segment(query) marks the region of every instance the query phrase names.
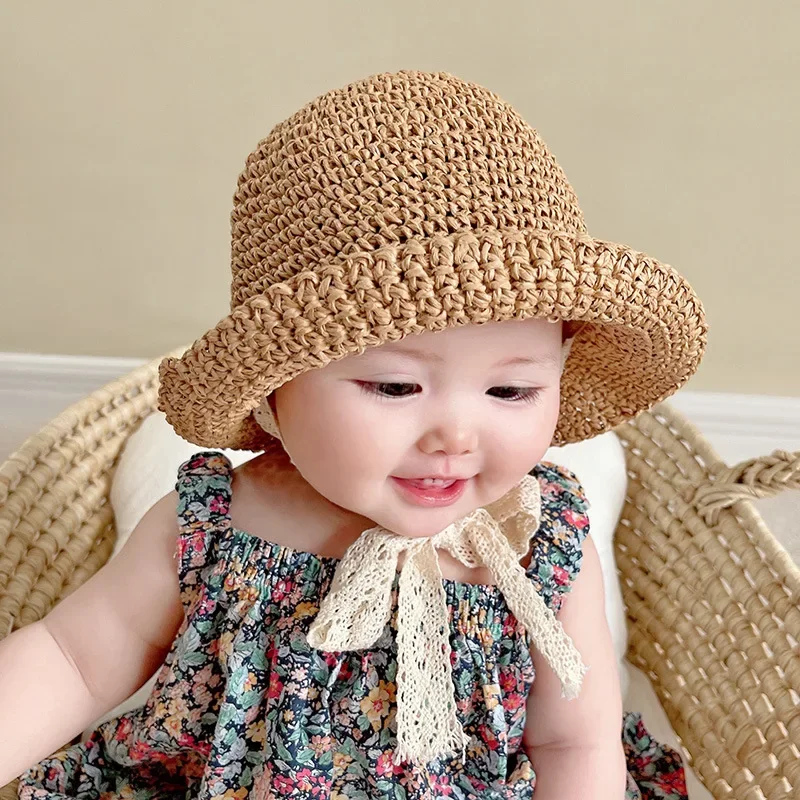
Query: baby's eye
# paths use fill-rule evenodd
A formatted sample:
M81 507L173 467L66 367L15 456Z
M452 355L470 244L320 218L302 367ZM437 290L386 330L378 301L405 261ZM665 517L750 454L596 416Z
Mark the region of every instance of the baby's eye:
M499 386L488 390L488 394L499 399L515 402L519 401L528 402L534 401L538 396L540 392L539 388L527 387Z
M365 392L387 398L405 398L417 393L422 389L417 384L405 383L377 382L371 382L359 381L358 383Z

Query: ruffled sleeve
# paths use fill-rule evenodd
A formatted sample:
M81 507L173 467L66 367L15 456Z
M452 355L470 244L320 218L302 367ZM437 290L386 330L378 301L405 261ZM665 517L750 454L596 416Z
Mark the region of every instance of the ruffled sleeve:
M540 462L531 473L539 480L542 502L541 524L532 541L532 555L527 574L550 608L557 613L579 572L582 564L582 545L590 529L588 512L589 504L583 489L575 474L565 467L549 462Z
M177 513L179 533L176 549L176 556L182 601L188 611L195 602L202 580L201 576L205 568L216 563L219 538L229 525L229 510L231 498L232 464L224 454L218 451L200 451L178 467L175 487L178 497Z

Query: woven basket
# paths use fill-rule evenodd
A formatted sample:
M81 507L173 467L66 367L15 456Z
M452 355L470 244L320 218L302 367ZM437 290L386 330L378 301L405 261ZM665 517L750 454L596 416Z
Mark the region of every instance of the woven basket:
M630 661L648 675L684 749L682 753L715 798L783 800L800 796L800 653L800 571L766 528L750 500L778 493L781 488L800 488L800 455L782 452L727 468L699 432L666 403L615 429L626 449L629 482L623 515L616 534L616 554L628 616ZM104 564L113 550L115 530L109 492L115 465L127 438L156 407L158 358L98 390L63 413L27 441L0 467L0 637L45 616L55 603L84 582ZM14 782L0 790L2 800L16 798Z

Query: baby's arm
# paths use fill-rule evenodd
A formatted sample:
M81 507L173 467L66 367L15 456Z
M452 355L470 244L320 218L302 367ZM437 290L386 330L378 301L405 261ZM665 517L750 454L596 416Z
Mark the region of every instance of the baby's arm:
M569 700L561 697L561 684L539 652L532 647L535 677L527 705L527 720L523 743L536 773L535 800L624 800L626 784L626 765L622 743L622 706L619 676L606 617L602 574L598 554L591 536L587 536L582 546L583 558L581 569L564 601L558 617L575 644L589 670L584 677L579 697Z
M154 505L144 516L119 554L83 585L56 606L44 619L21 629L0 642L0 787L65 743L144 684L163 661L183 618L174 553L177 533L177 495L173 491Z

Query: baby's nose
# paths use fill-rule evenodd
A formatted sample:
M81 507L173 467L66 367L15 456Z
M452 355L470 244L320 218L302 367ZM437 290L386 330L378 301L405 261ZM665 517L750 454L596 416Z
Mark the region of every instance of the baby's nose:
M477 431L471 425L455 424L451 421L437 426L427 431L420 441L420 449L427 454L443 453L449 456L456 456L474 453L478 445Z

